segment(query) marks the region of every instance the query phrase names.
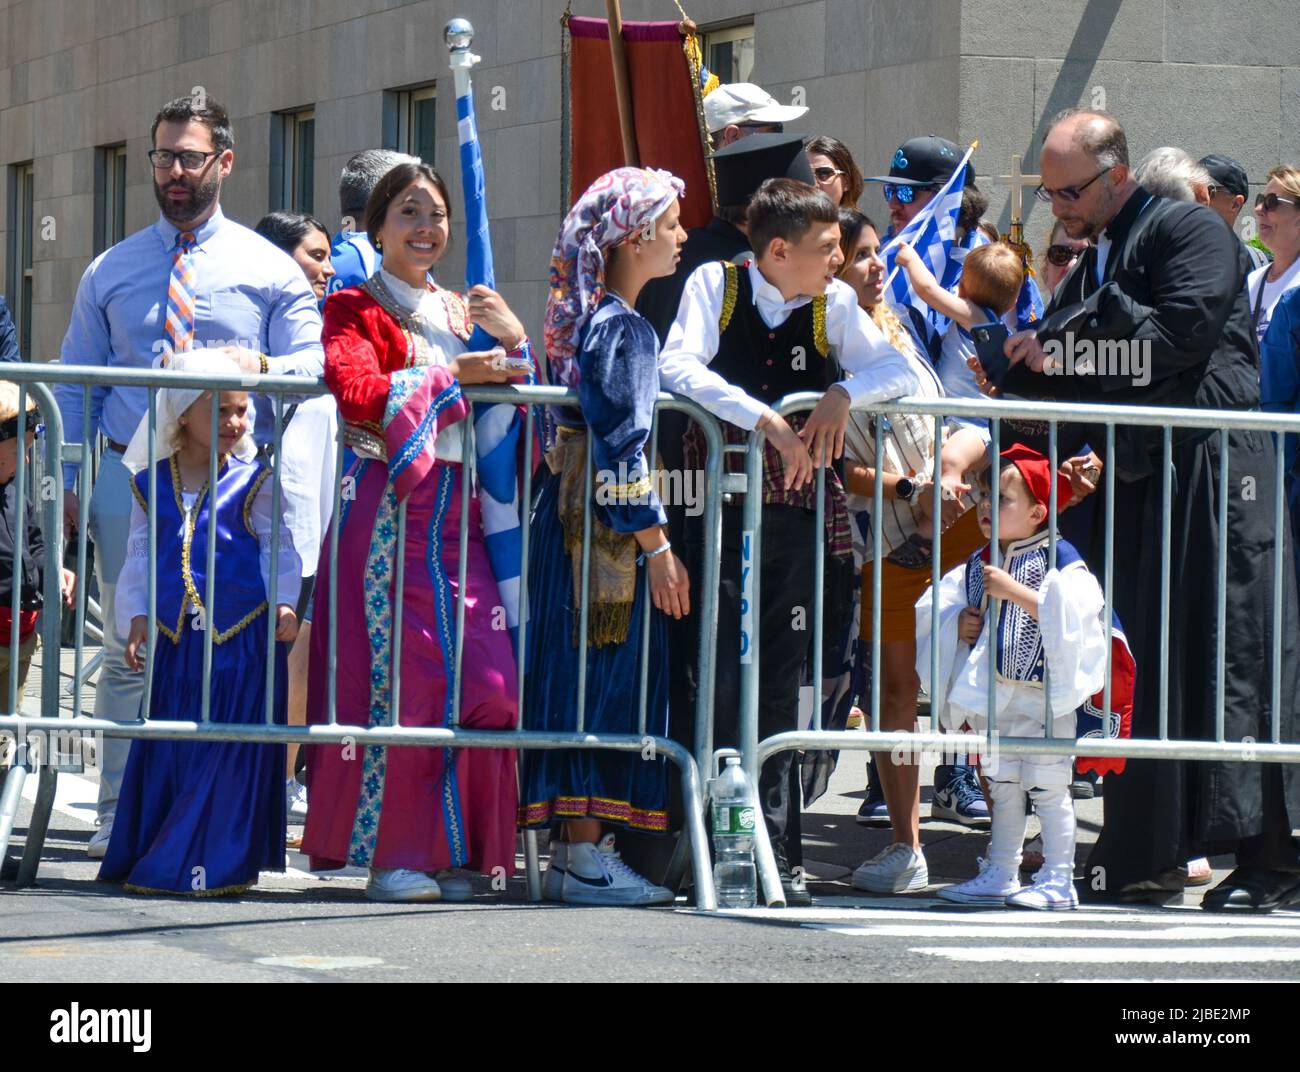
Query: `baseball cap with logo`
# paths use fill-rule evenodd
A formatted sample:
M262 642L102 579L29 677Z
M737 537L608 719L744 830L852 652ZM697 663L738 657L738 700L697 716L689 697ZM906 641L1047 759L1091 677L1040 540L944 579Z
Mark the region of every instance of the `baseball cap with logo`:
M752 124L779 124L792 121L804 115L809 109L805 106L784 106L759 86L752 83L721 84L704 98L703 105L708 130L711 135L731 125Z
M1231 194L1249 198L1248 176L1243 166L1233 158L1220 154L1211 154L1201 159L1199 163L1209 173L1215 184L1228 190Z
M911 138L898 148L891 161L889 175L868 177L864 181L916 186L939 186L949 179L960 163L963 153L954 142L933 135ZM966 185L975 185L974 166L967 164Z

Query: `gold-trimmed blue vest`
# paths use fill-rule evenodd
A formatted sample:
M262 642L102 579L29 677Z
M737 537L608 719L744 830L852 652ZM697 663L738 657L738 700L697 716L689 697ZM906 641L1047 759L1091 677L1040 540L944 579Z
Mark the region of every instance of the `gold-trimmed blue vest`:
M221 644L252 622L267 609L266 591L260 565L260 545L252 526L252 503L264 480L272 473L262 462L246 462L231 456L219 472L216 493L217 556L215 586L214 643ZM190 626L200 630L209 615L203 614L206 579L209 518L211 499L205 484L187 520L182 500L180 475L174 455L158 463L157 564L156 610L159 631L178 644L187 614L196 616ZM136 473L131 486L137 501L147 511L148 469Z

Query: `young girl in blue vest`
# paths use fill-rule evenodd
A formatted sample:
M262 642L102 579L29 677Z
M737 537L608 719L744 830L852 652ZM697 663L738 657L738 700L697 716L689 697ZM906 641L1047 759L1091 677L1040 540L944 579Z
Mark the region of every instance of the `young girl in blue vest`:
M156 431L156 636L148 637L148 421L143 420L123 458L133 477L132 519L126 559L117 583L117 629L127 637L125 660L134 671L145 669L147 645L153 645L150 721L200 721L202 717L204 636L213 629L209 718L212 723L285 723L288 643L295 637L300 565L288 528L272 522L272 471L258 459L252 440L253 411L246 391L221 391L216 442L212 439L211 392L166 387L158 392ZM257 881L259 871L284 869L285 801L282 785L285 745L139 739L132 744L113 832L99 876L136 892L212 896L240 892ZM223 354L200 350L175 355L169 368L220 376L239 372ZM215 504L216 552L213 606L206 606L209 522ZM265 701L268 629L276 631L274 691L269 718ZM272 537L279 528L279 545L274 589L270 572ZM211 451L217 451L218 473L215 494L208 484Z

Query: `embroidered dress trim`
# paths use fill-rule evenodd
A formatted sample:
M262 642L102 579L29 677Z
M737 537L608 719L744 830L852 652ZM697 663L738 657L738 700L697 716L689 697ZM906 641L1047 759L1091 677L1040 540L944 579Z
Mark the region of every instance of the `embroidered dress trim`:
M343 434L344 441L359 457L387 462L387 448L381 433L374 432L368 427L352 424L345 424Z
M174 631L159 622L157 628L175 644L179 644L187 608L192 604L202 613L204 606L193 579L191 554L197 519L208 490L206 482L197 494L193 509L187 512L184 507L178 463L174 454L169 459L175 500L181 516L186 518L185 532L182 541L181 566L185 595L182 599L177 624ZM213 644L221 644L243 630L269 608L265 599L226 631L214 631ZM269 475L268 471L259 475L247 497L242 511L250 532L252 532L249 513L253 496L263 480Z
M441 561L442 529L450 503L455 480L455 470L444 465L439 472L437 495L427 534L426 563L432 583L437 608L438 638L446 679L446 693L444 709L444 725L452 726L455 676L455 640L452 623L455 614L449 579ZM456 763L455 750L447 747L444 751L444 770L441 793L447 837L453 867L463 866L468 857L464 841Z
M997 626L997 679L1003 683L1039 689L1044 687L1045 653L1038 620L1010 600L1003 600ZM1009 545L1003 558L1003 567L1010 576L1035 592L1040 590L1047 573L1047 536L1045 532ZM982 606L985 598L983 549L969 559L967 575L967 605Z
M250 535L256 537L257 535L253 528L251 513L254 500L264 482L272 475L271 470L265 469L255 478L246 497L242 512L243 520L246 528Z
M637 480L622 484L600 484L600 491L605 495L611 496L620 501L631 499L639 499L649 494L653 488L653 484L649 475L645 475Z
M813 299L812 306L814 329L814 341L820 355L825 358L830 354L830 345L826 330L826 312L827 300L826 295L822 294Z
M725 284L721 311L719 319L719 327L720 333L727 329L734 313L738 295L738 270L736 266L728 262L723 262Z
M129 883L123 883L123 889L129 892L153 895L158 895L187 898L210 897L224 896L246 892L254 883L246 883L229 885L211 890L197 890L189 892L144 887Z
M371 656L369 727L387 724L390 712L391 674L392 598L390 594L393 561L396 549L396 494L390 481L385 487L374 525L364 579L364 610ZM376 846L386 767L386 747L368 745L364 750L358 799L348 854L350 862L357 866L370 866Z
M425 448L438 416L446 407L461 397L461 393L458 381L453 380L435 399L417 427L390 464L390 481L395 480ZM423 380L424 371L420 369L416 381Z
M524 826L541 825L553 819L577 819L590 818L623 823L630 828L662 833L668 829L668 815L666 810L649 810L634 808L630 802L599 797L580 797L561 796L551 800L522 805L519 810L519 825Z

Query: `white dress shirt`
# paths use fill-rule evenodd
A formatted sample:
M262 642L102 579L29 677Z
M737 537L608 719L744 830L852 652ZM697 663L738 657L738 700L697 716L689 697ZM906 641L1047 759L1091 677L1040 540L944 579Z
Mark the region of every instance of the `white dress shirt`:
M768 407L708 367L719 351L719 322L725 287L725 273L721 262L711 262L696 269L687 280L677 315L658 360L661 388L693 399L721 419L746 430L753 430ZM860 408L872 402L904 396L918 390L918 381L906 358L890 346L866 312L859 307L854 290L841 280L833 280L826 292L826 336L848 378L839 383L849 396L853 408ZM763 322L773 329L785 322L793 311L813 300L805 295L787 301L750 261L745 269L749 272L754 304Z

